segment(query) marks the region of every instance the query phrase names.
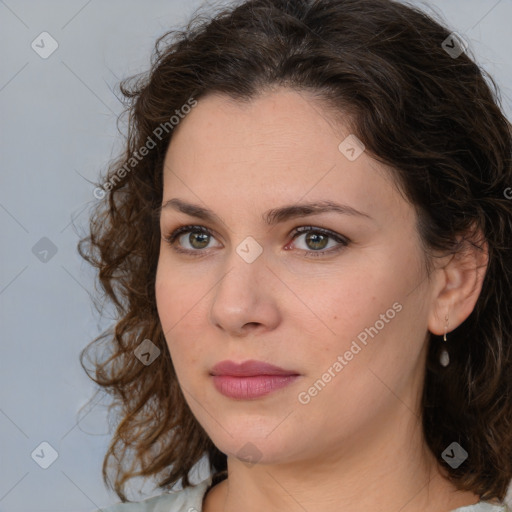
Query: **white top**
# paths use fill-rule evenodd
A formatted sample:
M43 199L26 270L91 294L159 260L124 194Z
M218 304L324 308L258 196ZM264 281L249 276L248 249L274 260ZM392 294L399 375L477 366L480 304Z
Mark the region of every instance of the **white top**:
M136 502L119 503L105 508L98 509L94 512L202 512L202 501L212 481L212 475L205 480L193 487L188 487L182 490L165 493L151 498ZM506 506L493 505L487 502L479 502L478 504L457 508L451 512L512 512L512 510Z

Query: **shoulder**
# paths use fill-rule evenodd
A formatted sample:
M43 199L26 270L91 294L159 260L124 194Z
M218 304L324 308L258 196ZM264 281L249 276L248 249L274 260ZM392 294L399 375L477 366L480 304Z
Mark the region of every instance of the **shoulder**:
M211 476L193 487L188 487L182 490L166 493L136 502L131 502L119 503L98 509L94 512L201 512L203 498L211 482Z
M505 505L497 505L482 501L474 505L467 506L455 509L451 512L512 512L512 509Z

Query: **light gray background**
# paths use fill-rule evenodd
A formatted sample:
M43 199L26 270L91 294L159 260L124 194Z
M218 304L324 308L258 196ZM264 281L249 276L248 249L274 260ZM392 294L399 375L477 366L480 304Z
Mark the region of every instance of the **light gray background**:
M2 59L0 69L1 149L0 224L1 228L0 303L1 332L0 383L0 512L89 511L119 500L105 489L101 477L101 464L109 439L104 396L97 405L80 411L96 389L84 373L78 361L78 352L112 320L98 320L89 295L94 293L93 273L75 252L78 237L70 221L85 228L89 209L95 202L92 183L121 146L115 120L122 107L112 91L118 80L147 68L155 39L169 28L180 27L202 2L195 0L109 1L90 0L54 1L0 0L0 39ZM438 0L421 4L428 10L430 5L444 16L450 27L466 37L480 64L494 76L501 88L505 112L511 119L512 105L512 34L510 27L512 0ZM44 60L30 47L33 40L43 31L50 33L60 46L51 56ZM30 455L45 440L58 452L58 457L48 469L42 469ZM48 237L58 250L45 264L31 250L42 237ZM147 482L138 499L156 494ZM140 489L141 482L134 481L133 489Z

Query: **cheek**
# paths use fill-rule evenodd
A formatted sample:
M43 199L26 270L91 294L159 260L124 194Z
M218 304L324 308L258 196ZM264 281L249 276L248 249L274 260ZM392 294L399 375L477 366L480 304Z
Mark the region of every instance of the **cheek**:
M169 332L174 324L176 323L178 318L176 306L180 304L177 300L177 283L172 282L176 277L175 273L169 272L164 264L160 261L157 268L155 283L155 293L157 309L164 333Z
M155 295L158 314L164 335L177 372L182 366L196 361L198 353L193 332L187 332L187 325L192 317L197 314L202 305L200 299L205 292L190 284L189 279L170 265L166 264L165 257L159 261L155 282Z
M166 249L162 249L160 255L155 280L155 293L158 312L164 332L177 330L187 320L189 316L194 314L197 308L204 304L208 287L205 277L195 271L191 273L190 267L184 268L178 263L171 261Z
M426 327L424 298L426 291L425 286L413 287L410 282L421 281L422 273L415 271L415 266L403 267L395 265L367 275L366 279L359 279L356 290L353 294L333 293L333 303L329 308L332 327L336 334L323 344L323 353L316 352L317 361L312 363L307 385L318 383L322 396L318 401L318 406L329 407L329 402L343 404L338 411L341 420L348 410L358 416L360 410L369 414L382 404L395 402L397 396L412 409L416 405L413 384L420 365ZM336 377L329 376L329 369Z
M349 296L339 290L331 294L332 302L325 311L330 326L336 334L331 333L321 339L307 340L300 358L305 363L306 377L298 390L301 394L297 398L305 421L311 421L312 412L329 410L332 427L349 434L357 425L366 424L380 409L396 402L395 391L402 395L403 382L408 381L415 366L415 356L408 350L403 350L404 341L409 333L406 304L396 300L401 290L392 288L392 284L381 280L382 288L376 286L379 282L375 277L371 284L358 287L357 291ZM402 396L403 402L413 405L412 398Z
M369 263L365 265L352 266L332 276L324 282L323 290L314 297L316 309L335 333L336 337L346 339L354 337L366 327L373 325L381 313L385 313L402 294L400 285L397 279L390 275L390 269Z
M422 290L421 286L412 293L422 276L417 263L408 258L403 257L387 258L383 254L344 268L342 272L323 282L322 293L309 294L313 310L316 311L329 329L324 329L326 336L311 348L311 368L316 367L317 372L322 365L328 367L336 361L339 354L349 360L348 366L366 369L374 363L379 367L386 364L390 367L401 359L401 352L409 350L404 340L414 341L414 331L421 323L424 306L417 303ZM304 347L307 353L310 347Z

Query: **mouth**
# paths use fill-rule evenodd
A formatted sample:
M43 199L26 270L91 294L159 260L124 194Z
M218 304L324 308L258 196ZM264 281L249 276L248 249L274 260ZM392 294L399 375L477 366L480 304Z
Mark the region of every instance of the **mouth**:
M230 398L243 400L254 399L267 395L290 384L301 376L299 373L293 370L287 370L264 362L251 360L240 364L235 363L231 361L223 361L215 365L210 373L212 377L215 388L222 394Z

